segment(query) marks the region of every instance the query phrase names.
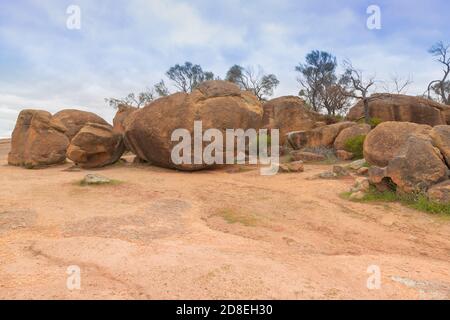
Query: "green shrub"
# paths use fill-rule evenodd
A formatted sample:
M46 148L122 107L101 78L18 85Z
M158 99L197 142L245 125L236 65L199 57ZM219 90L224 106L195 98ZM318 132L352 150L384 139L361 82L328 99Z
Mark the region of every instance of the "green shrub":
M404 205L411 208L424 212L435 214L443 214L450 217L450 205L448 202L447 204L439 203L429 200L427 196L422 193L407 195L400 195L395 192L391 190L382 192L377 190L375 187L371 186L368 192L364 196L362 200L352 200L359 202L399 202ZM350 196L350 192L342 193L342 197L348 199Z
M374 128L379 125L379 124L383 122L382 119L378 118L371 118L369 122L369 124L370 124L372 128Z
M345 150L354 154L354 158L356 159L360 159L364 158L363 151L363 147L366 136L367 135L360 135L347 139L345 142Z
M372 128L372 129L379 125L379 124L383 122L383 120L379 118L371 118L368 123ZM366 122L364 117L356 121L360 124L365 124Z

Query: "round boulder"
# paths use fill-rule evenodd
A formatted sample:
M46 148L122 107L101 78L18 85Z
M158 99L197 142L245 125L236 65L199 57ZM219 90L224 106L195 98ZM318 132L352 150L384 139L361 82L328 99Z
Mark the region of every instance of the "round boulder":
M194 160L195 155L192 148L190 163L174 163L171 156L173 148L181 141L171 141L172 134L177 128L188 132L192 138L191 146L194 145L194 121L202 121L202 130L219 129L225 137L225 129L253 129L257 130L261 127L263 111L260 102L251 92L242 91L234 84L224 81L206 81L201 84L191 94L177 93L157 100L131 114L125 124L125 140L127 147L141 159L163 167L192 171L202 169L210 166L201 159ZM210 144L203 142L203 146Z
M346 150L346 143L349 139L354 138L360 136L364 136L368 134L371 130L371 126L367 124L359 124L354 126L353 126L343 129L336 138L334 142L334 148L337 150Z
M81 128L88 123L95 123L105 125L109 125L106 121L99 116L93 113L79 110L72 109L68 109L58 112L53 115L52 122L62 124L66 130L64 132L70 141L78 133Z
M120 133L114 132L112 126L94 123L88 123L82 128L72 140L67 150L67 157L75 163L84 168L97 168L112 164L118 161L124 152L125 148L124 147L122 136Z
M43 167L63 163L66 158L66 150L70 140L63 134L64 128L51 121L52 116L49 112L38 110L22 110L18 117L15 128L12 134L11 145L11 150L8 156L8 163L11 165L23 166L29 168Z
M388 165L389 161L393 159L400 149L400 148L404 146L409 136L414 135L428 135L432 128L429 126L406 122L385 122L380 124L367 135L364 144L364 157L369 164L384 167Z
M410 135L398 154L393 159L389 161L386 172L386 176L390 178L397 186L397 191L404 193L412 193L425 191L433 185L447 179L448 175L448 169L443 160L439 150L433 146L429 137L417 135Z
M293 96L284 96L266 102L263 106L264 113L263 118L263 124L264 128L273 129L279 129L280 133L280 145L285 144L287 132L309 130L315 127L315 121L319 116L307 109L305 102L301 98Z

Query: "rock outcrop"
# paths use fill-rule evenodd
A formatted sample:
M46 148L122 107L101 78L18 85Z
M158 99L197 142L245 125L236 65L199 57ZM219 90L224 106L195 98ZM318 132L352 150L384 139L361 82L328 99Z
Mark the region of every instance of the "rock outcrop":
M198 164L195 163L194 152L191 152L191 163L174 163L171 157L172 150L180 141L171 141L171 136L175 129L185 129L193 138L194 121L202 121L202 131L212 128L217 128L223 132L227 129L247 129L252 128L258 130L262 124L263 109L257 98L249 92L242 91L234 84L224 81L206 81L200 85L191 94L177 93L157 100L131 114L125 124L125 139L127 147L140 158L156 165L183 170L198 170L210 166L199 159ZM204 146L210 144L205 142Z
M11 146L11 150L8 156L8 163L11 165L23 166L27 168L38 168L63 163L66 158L66 149L70 141L64 133L65 129L62 125L52 121L52 117L49 112L38 110L22 110L19 115L12 135Z
M372 118L377 118L383 121L390 121L409 122L434 126L447 124L450 117L450 107L424 98L395 94L373 94L369 101L369 113ZM362 100L350 109L347 117L349 120L356 121L364 117L364 106Z
M95 123L105 125L109 125L106 121L99 116L93 113L79 110L71 109L67 109L58 112L52 116L51 122L64 125L64 132L70 141L78 133L80 129L84 127L88 123Z
M340 122L338 123L324 126L310 130L304 131L290 132L288 135L288 140L291 145L294 149L298 150L302 149L306 147L329 147L333 146L334 141L341 131L347 128L357 125L356 123L352 122Z
M112 126L94 123L88 123L80 130L72 140L67 150L67 157L75 163L83 168L97 168L112 164L118 161L124 152L125 149L121 133L114 132Z
M370 133L367 137L364 146L364 153L366 161L373 165L369 170L369 180L380 190L384 190L389 186L387 182L393 183L399 193L411 193L424 192L434 185L448 178L449 170L444 159L443 152L439 149L445 150L447 141L445 128L436 127L432 129L430 126L411 123L386 122L381 124ZM439 144L440 148L435 147Z

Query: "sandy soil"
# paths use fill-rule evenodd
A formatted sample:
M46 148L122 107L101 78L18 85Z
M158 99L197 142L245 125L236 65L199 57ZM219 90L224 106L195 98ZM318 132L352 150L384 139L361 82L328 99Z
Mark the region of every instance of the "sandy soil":
M27 170L6 165L9 142L0 140L0 298L125 299L313 299L450 299L450 220L415 211L396 204L359 204L340 199L339 194L352 186L352 179L334 181L310 179L316 174L329 168L322 165L307 165L304 174L281 174L274 177L262 177L256 169L233 170L229 168L193 173L182 173L149 166L121 164L97 171L71 171L68 164L42 170ZM82 187L76 183L89 172L93 172L121 181L115 185ZM67 286L67 268L74 265L79 266L81 273L81 290L69 290ZM367 288L368 268L375 265L381 270L381 288L372 290Z

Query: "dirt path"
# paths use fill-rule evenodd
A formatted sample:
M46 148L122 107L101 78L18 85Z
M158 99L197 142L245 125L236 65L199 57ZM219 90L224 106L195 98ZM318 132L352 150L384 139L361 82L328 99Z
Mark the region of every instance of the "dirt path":
M256 169L231 171L227 169L189 173L176 172L149 166L122 164L93 172L119 180L120 184L108 186L83 187L76 184L88 171L67 171L71 164L40 170L27 170L5 165L9 143L0 141L0 298L37 298L96 299L103 298L156 299L174 298L187 299L325 299L358 298L369 299L392 298L409 299L450 298L450 220L422 213L394 204L358 204L341 199L338 194L348 190L352 183L351 179L335 181L309 179L316 174L328 168L320 165L307 165L304 173L262 177ZM81 290L69 290L66 285L68 267L74 265L81 269ZM371 274L366 271L371 266L378 266L381 272L381 289L369 290L366 283Z

